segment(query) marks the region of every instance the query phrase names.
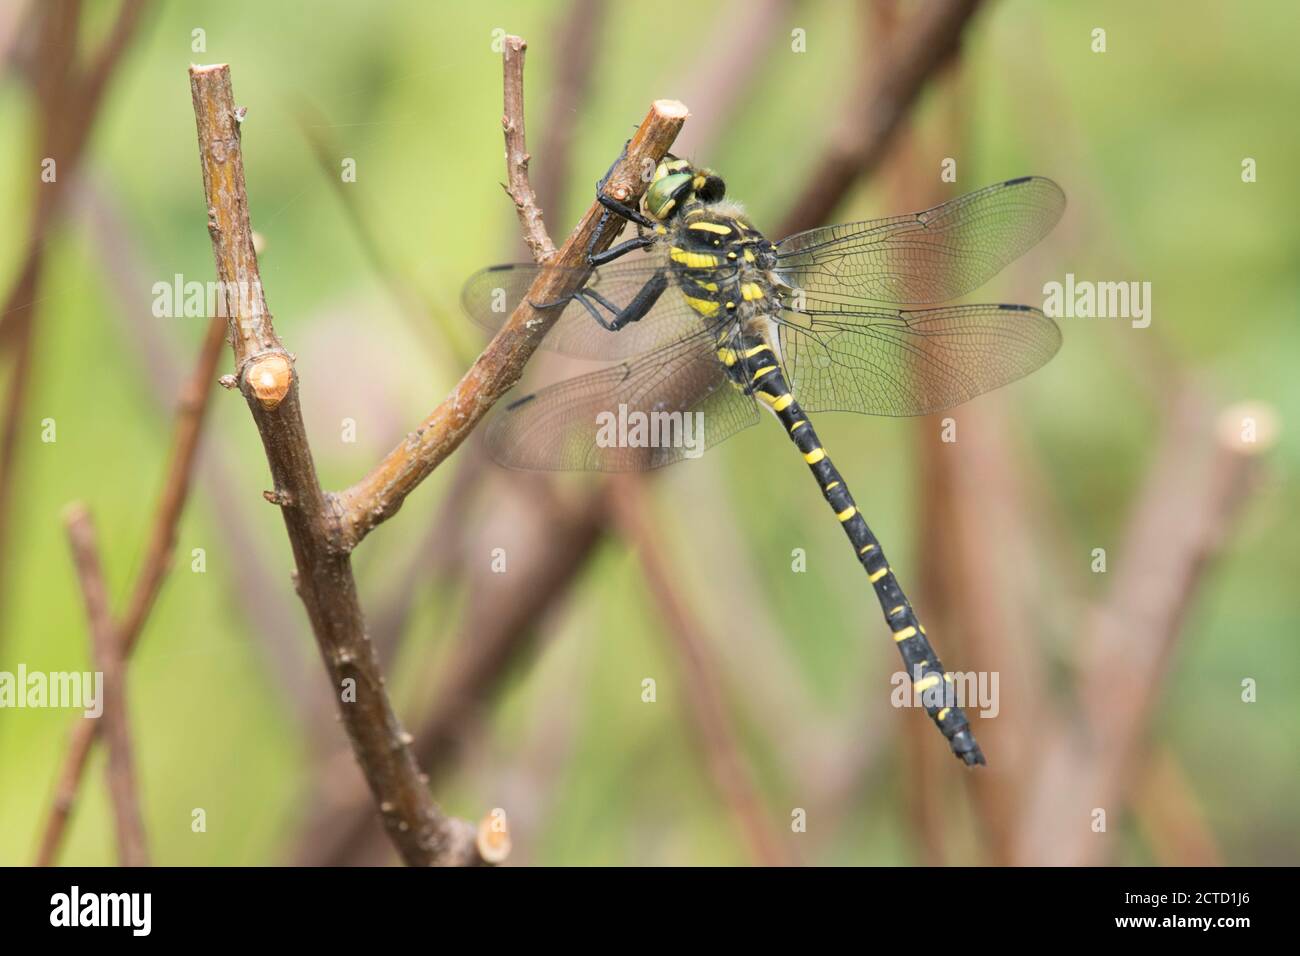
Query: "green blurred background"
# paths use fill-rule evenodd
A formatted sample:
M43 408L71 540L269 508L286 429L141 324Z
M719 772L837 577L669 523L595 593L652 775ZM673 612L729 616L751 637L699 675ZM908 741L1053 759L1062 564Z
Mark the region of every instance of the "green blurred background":
M534 176L547 175L546 127L570 9L565 3L237 2L155 5L112 82L74 193L48 248L0 618L0 671L88 669L87 631L60 515L74 498L93 509L115 607L134 579L169 444L171 413L160 382L191 366L205 320L150 317L153 282L213 277L186 69L191 62L230 62L236 99L249 108L243 140L253 226L265 240L261 271L278 332L298 359L309 430L325 487L349 485L446 394L482 339L457 308L459 284L480 265L523 257L513 210L502 191L501 66L494 30L529 40L526 94ZM1300 71L1289 4L989 2L966 36L956 104L927 91L909 121L911 174L942 197L1029 172L1056 178L1072 201L1063 222L1042 246L977 297L1040 304L1042 282L1077 277L1153 282L1154 323L1144 331L1117 320L1063 320L1063 351L1042 371L1000 393L1018 443L1049 497L1068 580L1035 597L1031 615L1054 689L1067 695L1076 629L1124 566L1117 556L1130 504L1156 451L1161 412L1133 352L1158 347L1217 402L1267 401L1284 425L1259 484L1192 601L1150 724L1150 740L1175 759L1220 860L1244 865L1300 862L1297 551L1300 393L1295 162ZM922 778L950 816L944 861L986 861L962 772L922 716L884 705L895 660L875 605L802 468L766 421L706 457L655 478L649 500L669 565L702 621L765 812L804 863L919 863L913 748L939 753L938 770ZM194 494L180 528L176 561L129 669L130 709L150 843L156 863L214 865L286 862L335 775L351 775L331 713L317 706L326 680L287 575L292 563L280 518L260 499L270 477L244 402L216 395ZM753 857L701 758L673 650L634 554L611 537L508 676L434 794L447 811L475 820L493 806L507 809L520 864L739 864ZM761 62L735 99L719 105L708 69L758 6L624 2L603 8L591 92L575 110L564 200L544 210L558 242L589 202L593 185L654 97L678 97L694 110L682 143L718 170L759 225L775 231L846 111L856 71L872 52L851 3L777 3L769 39L752 47ZM915 423L832 415L818 425L907 588L921 576ZM62 710L0 711L0 864L30 861L71 721ZM404 715L426 710L465 603L459 576L424 571L388 679ZM363 604L372 617L390 603L470 450L441 468L356 555ZM27 87L9 70L0 86L0 277L17 268L37 177L30 163L37 119ZM304 122L358 166L353 196L385 259L427 306L426 327L413 326L379 277L304 134ZM99 752L82 787L62 861L109 865L116 856ZM511 532L500 505L479 499L465 514L455 561L485 565ZM910 211L882 173L838 209L840 221ZM1115 862L1168 862L1124 814ZM930 626L949 668L997 670L1002 661L972 660ZM744 604L770 617L760 644L734 611ZM815 804L807 835L789 835L790 808ZM104 33L113 5L87 4L91 39ZM1092 547L1113 555L1106 576L1088 573ZM940 159L958 158L958 183L937 184ZM810 573L790 573L794 547L807 549ZM1242 158L1258 160L1258 183L1241 183ZM1258 702L1241 703L1242 679L1258 680ZM1092 28L1107 29L1107 53L1090 50ZM190 832L194 807L207 810L207 833ZM643 678L658 681L657 703L641 702ZM807 53L789 50L793 29L806 30ZM57 421L57 443L40 441L44 418ZM357 442L341 441L342 418L357 421ZM206 53L191 52L193 29L206 30ZM191 571L192 549L205 549L206 572ZM988 563L1013 559L989 541ZM250 597L249 568L266 572Z

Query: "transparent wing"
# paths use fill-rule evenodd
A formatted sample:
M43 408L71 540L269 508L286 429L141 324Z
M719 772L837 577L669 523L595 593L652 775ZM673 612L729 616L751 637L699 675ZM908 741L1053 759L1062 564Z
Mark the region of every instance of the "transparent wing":
M779 243L777 271L790 287L841 301L861 300L898 305L938 303L956 298L979 287L1040 240L1058 222L1065 205L1064 193L1053 181L1039 177L1024 177L999 183L911 215L831 226L796 234Z
M513 400L487 424L485 440L492 458L506 467L541 470L634 471L653 469L702 452L758 420L758 410L753 398L732 387L715 356L713 334L701 333L617 366L570 379Z
M1057 352L1062 339L1056 323L1039 311L1023 305L983 304L920 310L873 310L860 307L812 314L783 312L778 330L782 361L795 398L808 411L843 411L892 416L921 415L953 406L1027 375L1047 362Z
M583 288L585 304L577 296L556 307L564 310L544 339L541 347L578 358L595 359L625 359L681 340L701 330L704 320L690 308L671 273L664 273L668 285L647 315L614 332L605 329L592 313L593 308L606 322L631 302L660 271L660 257L639 257L633 261L623 260L595 269ZM525 297L537 276L545 269L560 269L527 263L492 266L473 274L462 289L462 306L470 317L483 328L495 333ZM720 275L734 273L734 266L718 270Z

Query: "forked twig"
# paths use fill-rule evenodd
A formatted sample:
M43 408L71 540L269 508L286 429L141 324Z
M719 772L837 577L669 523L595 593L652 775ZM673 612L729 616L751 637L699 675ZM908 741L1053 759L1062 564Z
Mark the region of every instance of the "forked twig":
M390 836L405 861L412 864L467 863L482 859L473 825L445 817L430 797L410 748L411 738L400 727L384 689L374 650L366 636L349 554L367 531L396 511L407 494L459 445L477 422L515 380L556 314L530 305L564 297L585 278L579 271L544 275L445 402L357 488L338 496L326 495L318 482L301 414L296 368L275 332L260 281L249 222L237 115L227 65L191 67L190 75L218 279L240 294L231 321L238 381L260 432L275 484L271 497L280 506L297 565L296 583L336 689L340 692L343 721ZM627 202L639 198L649 180L640 175L645 160L653 166L668 148L687 114L680 103L656 103L609 179L610 195ZM556 258L575 268L584 263L588 248L606 248L621 229L594 204Z
M118 648L123 664L134 649L170 565L175 544L176 530L188 495L204 419L214 385L215 371L225 341L225 319L215 317L209 325L197 364L181 395L168 469L148 539L144 564L139 573L123 618L111 626L114 647ZM53 865L58 853L94 741L101 728L101 721L77 721L56 782L56 791L38 850L37 865Z
M407 495L455 450L496 401L517 382L526 363L560 313L557 308L539 309L532 303L552 303L569 298L588 278L587 250L606 250L623 228L623 221L594 202L551 262L559 268L541 273L517 308L448 397L365 477L333 499L339 515L338 547L349 551L374 528L397 512ZM650 173L668 150L689 113L678 101L656 101L610 173L605 193L620 202L636 203L648 186Z
M148 855L135 778L131 741L125 701L124 654L111 619L93 524L87 508L75 503L66 513L65 522L86 610L91 635L92 657L103 678L101 690L102 720L108 745L107 781L113 805L120 863L124 866L148 866ZM97 726L101 721L83 718L82 724Z
M526 44L522 37L508 36L504 40L503 61L504 114L502 122L505 140L507 168L509 182L506 190L515 205L523 237L534 260L539 263L549 262L557 255L554 245L546 229L536 195L528 178L528 165L531 158L526 147L523 78Z

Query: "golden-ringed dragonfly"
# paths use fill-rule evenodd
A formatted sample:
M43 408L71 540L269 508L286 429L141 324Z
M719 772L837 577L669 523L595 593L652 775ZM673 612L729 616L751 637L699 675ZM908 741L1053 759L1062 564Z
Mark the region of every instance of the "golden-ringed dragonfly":
M506 467L549 470L627 471L657 468L711 447L759 420L761 409L772 412L805 460L867 574L919 698L957 756L970 766L985 762L966 717L949 692L953 684L852 495L814 431L808 412L842 411L891 416L921 415L945 409L1027 375L1051 359L1062 341L1056 324L1037 309L1017 304L936 305L975 290L1041 239L1061 217L1066 198L1056 183L1041 177L1012 178L915 214L817 228L772 243L759 232L739 206L727 201L721 177L673 156L661 162L638 209L597 192L607 212L636 224L637 236L589 258L595 269L581 291L562 301L534 305L562 310L542 344L563 354L619 362L511 401L485 428L491 457ZM461 299L469 315L488 329L499 328L545 266L526 264L489 267L468 280Z

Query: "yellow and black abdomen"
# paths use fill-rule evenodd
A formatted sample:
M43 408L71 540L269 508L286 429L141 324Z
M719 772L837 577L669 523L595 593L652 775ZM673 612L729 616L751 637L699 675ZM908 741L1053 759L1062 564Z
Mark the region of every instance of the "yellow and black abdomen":
M923 706L948 741L952 752L969 766L986 762L962 709L956 701L952 677L946 672L890 566L877 539L860 512L844 480L823 447L813 427L791 392L773 348L758 335L738 330L730 333L719 345L718 355L734 384L760 400L772 410L803 457L848 538L876 594L915 691Z

